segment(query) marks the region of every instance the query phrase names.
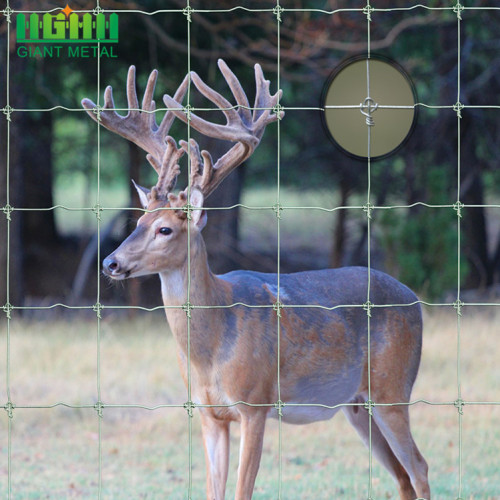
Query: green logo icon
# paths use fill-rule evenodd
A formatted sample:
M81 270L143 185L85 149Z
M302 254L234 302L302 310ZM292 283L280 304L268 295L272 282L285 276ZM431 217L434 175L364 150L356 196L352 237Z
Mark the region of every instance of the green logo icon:
M41 16L35 12L28 16L22 13L18 14L16 20L16 35L18 43L89 43L93 42L118 43L118 15L114 12L107 16L101 12L94 14L86 13L81 16L75 12L68 6L67 7L57 14L45 13Z

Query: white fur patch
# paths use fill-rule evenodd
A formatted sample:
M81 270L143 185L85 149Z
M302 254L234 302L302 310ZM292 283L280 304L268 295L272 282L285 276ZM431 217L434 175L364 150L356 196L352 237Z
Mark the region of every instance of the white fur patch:
M184 281L184 276L180 270L175 270L168 272L163 272L159 274L161 282L162 297L169 302L177 301L181 304L185 302L187 292Z
M267 284L265 285L269 292L276 298L278 298L278 287L275 285ZM290 298L289 297L286 291L283 287L279 286L279 297L280 301L286 300Z

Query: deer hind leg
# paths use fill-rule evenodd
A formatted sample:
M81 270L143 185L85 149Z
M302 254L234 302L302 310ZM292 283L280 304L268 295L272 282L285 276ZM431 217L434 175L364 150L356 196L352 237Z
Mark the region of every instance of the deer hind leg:
M409 476L407 472L393 452L387 441L373 418L372 417L371 428L371 441L373 454L377 459L389 472L397 483L401 500L413 500L418 497L413 487ZM343 410L348 420L353 426L367 447L369 447L370 439L370 429L369 414L363 407L357 406L344 407ZM363 402L361 397L354 402Z
M205 452L207 479L207 500L224 500L225 496L225 491L228 473L229 459L229 431L230 423L227 421L218 420L207 414L201 411L201 417L202 429Z
M413 439L410 429L408 406L404 405L398 406L376 406L374 409L374 419L393 452L410 477L413 486L418 497L430 500L430 489L428 481L428 467L426 462L417 447Z

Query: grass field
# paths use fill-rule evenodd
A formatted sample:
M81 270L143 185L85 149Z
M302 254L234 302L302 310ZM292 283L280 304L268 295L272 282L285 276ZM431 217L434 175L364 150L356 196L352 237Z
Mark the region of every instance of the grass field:
M104 310L100 331L100 350L97 349L97 322L73 318L33 323L14 316L10 331L10 383L11 397L16 406L11 424L11 482L13 499L78 498L97 498L100 467L102 498L125 499L186 499L189 481L188 418L184 408L163 408L152 410L137 408L105 408L101 420L94 408L36 408L62 402L72 405L93 405L97 399L98 378L102 401L107 404L152 406L164 404L182 404L188 399L176 366L174 341L166 329L161 313L151 313L136 319L117 318ZM435 405L416 403L411 410L414 435L430 466L430 479L434 499L456 499L459 493L460 443L461 437L462 499L500 499L500 405L464 405L460 436L458 410L452 405ZM360 499L368 497L368 452L340 413L333 420L304 427L282 425L282 499ZM500 401L500 344L496 338L500 316L500 308L466 309L460 324L460 372L462 399L473 402ZM457 398L457 321L455 311L443 308L427 309L423 361L413 397L435 403L454 402ZM271 420L267 428L263 459L254 497L258 499L276 498L279 479L279 424ZM192 420L192 498L204 498L204 464L197 412ZM4 411L0 419L0 495L6 499L8 458L8 415ZM397 498L396 490L388 474L374 461L372 485L374 499ZM6 402L6 324L1 331L0 396ZM232 439L232 455L228 499L234 494L237 463L238 428L235 424Z

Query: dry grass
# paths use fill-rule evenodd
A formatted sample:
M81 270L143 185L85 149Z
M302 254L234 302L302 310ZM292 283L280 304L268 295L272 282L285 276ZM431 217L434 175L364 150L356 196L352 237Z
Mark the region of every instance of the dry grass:
M167 332L161 315L151 313L140 319L129 321L105 315L101 323L99 354L97 347L97 321L67 320L32 322L15 317L11 323L10 387L12 400L17 406L11 424L11 461L12 499L62 498L97 498L101 455L102 498L186 499L189 478L188 419L184 408L164 408L153 410L137 408L105 408L101 420L93 408L20 408L51 405L62 402L74 405L94 405L98 392L98 353L100 357L100 388L102 401L108 404L137 404L151 407L161 404L182 404L188 399L177 370L174 341ZM369 454L341 415L330 421L305 427L281 426L283 499L367 498ZM460 324L460 374L462 397L467 402L500 401L500 344L495 339L500 315L500 308L491 307L474 310L465 308ZM500 439L500 406L474 404L463 407L462 426L462 499L500 499L499 455ZM459 413L453 405L416 403L411 410L415 438L430 465L430 477L435 499L455 499L459 492ZM457 317L453 310L436 309L426 312L426 328L422 368L412 397L435 403L454 402L458 396L457 363ZM276 498L279 479L279 424L270 420L267 430L263 460L255 494L256 499ZM204 465L198 417L193 418L193 462L192 466L193 498L204 498ZM396 498L396 490L386 472L373 462L373 499ZM7 492L7 415L6 411L0 419L0 491ZM237 463L238 427L233 426L231 475L228 498L233 494ZM6 373L5 353L0 357L0 377ZM6 339L4 322L0 347L5 351ZM1 398L7 401L5 380L0 387Z

